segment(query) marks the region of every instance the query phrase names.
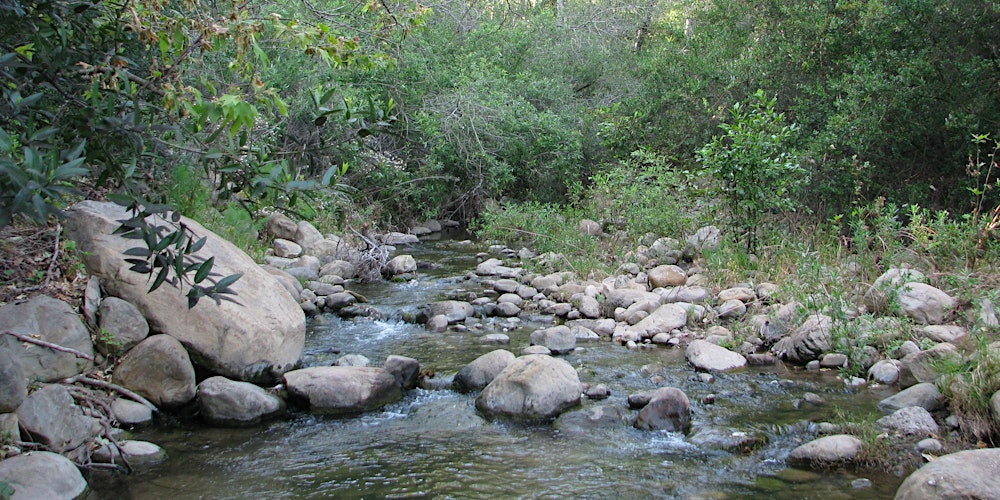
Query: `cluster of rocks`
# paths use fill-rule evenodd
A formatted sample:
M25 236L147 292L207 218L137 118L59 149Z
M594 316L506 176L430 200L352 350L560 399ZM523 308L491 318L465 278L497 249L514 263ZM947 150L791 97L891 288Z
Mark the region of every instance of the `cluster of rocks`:
M961 361L960 345L968 332L956 323L956 301L945 292L926 283L926 277L914 268L890 268L860 295L845 319L817 312L807 314L799 303L778 301L778 286L770 283L740 284L713 292L696 257L703 246L717 243L718 230L708 226L684 243L662 237L636 250L634 263L621 266L621 273L601 280L578 281L568 271L534 275L519 264L527 258L546 263L560 260L558 255L535 256L530 251L493 247L469 277L486 285L485 293L471 300L447 300L429 304L416 319L435 332L450 329L466 331L482 328L482 317L499 317L513 328L523 319L554 325L534 331L519 360L541 354L558 355L575 351L578 343L606 339L634 349L652 348L657 345L685 347L688 362L699 372L714 373L785 362L812 370L849 368L867 374L867 378L849 378L844 382L854 391L868 384L895 385L902 391L878 404L887 415L877 423L900 442L912 440L914 457L944 449L937 437L943 434L941 423L954 430L958 418L945 414L946 402L935 385L941 360ZM597 406L568 413L556 422L628 423L642 429L690 430L687 397L677 388L660 388L673 397L657 399L634 416L615 406ZM825 424L818 427L828 434L794 449L788 457L790 463L821 468L862 459L863 444L857 437L836 433L836 427ZM509 351L494 351L464 368L453 384L459 391L489 386L489 375L516 358ZM873 345L880 336L911 336L895 352L883 353L869 345L856 352L838 351L837 330ZM518 415L512 410L494 410L490 403L497 397L483 389L476 406L486 414ZM989 301L983 303L978 324L998 326ZM500 332L482 335L481 342L507 344L511 339ZM493 371L465 372L488 359ZM751 445L757 437L747 435L736 447ZM540 417L528 409L521 410L529 418ZM657 418L643 414L656 411Z
M301 293L284 293L300 283L294 276L308 277L305 266L281 271L256 264L240 250L192 220L180 221L194 233L208 238L197 255L214 256L213 271L219 275L243 274L231 287L236 293L234 301L204 301L189 309L184 290L166 286L149 293L147 277L130 271L125 251L136 244L114 232L130 214L117 204L85 201L71 208L65 224L67 236L76 241L91 277L86 290L81 314L65 302L44 295L0 308L0 431L6 443L0 468L0 479L26 498L74 498L87 488L76 464L105 463L133 469L154 465L165 458L164 450L154 444L127 439L123 429L147 423L158 413L196 414L209 425L243 426L282 415L289 404L327 414L351 414L374 410L401 398L403 391L415 388L420 366L415 359L390 355L381 367L343 365L297 369L304 347L305 317ZM295 225L312 251L326 258L356 255L329 237L317 239L307 225ZM322 295L327 308L342 297L342 290ZM328 260L326 270L348 265L349 260ZM147 221L158 226L166 222L153 216ZM315 275L317 284L334 286ZM289 243L276 239L275 250ZM282 225L276 217L271 225Z
M411 228L409 233L390 232L373 239L358 234L351 237L330 234L324 235L307 221L296 222L277 212L268 218L266 229L273 242L265 257L264 269L275 277L298 302L307 316L323 312L335 313L343 317L378 316L378 311L367 306L365 297L344 288L350 280L388 279L405 280L415 277L419 264L410 254L394 255L398 247L420 243L420 237L439 232L445 228L457 226L456 222L431 220Z

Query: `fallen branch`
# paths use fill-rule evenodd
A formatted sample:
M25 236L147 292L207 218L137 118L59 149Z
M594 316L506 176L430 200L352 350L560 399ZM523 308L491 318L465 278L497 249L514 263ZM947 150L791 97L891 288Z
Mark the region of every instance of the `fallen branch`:
M148 407L155 412L159 412L158 408L152 403L145 398L130 390L115 384L92 378L86 376L83 374L68 378L61 382L68 384L80 383L97 387L116 392L124 396Z
M3 331L0 335L5 334L10 335L22 341L44 347L57 351L72 354L76 357L91 361L95 361L93 356L75 349L63 346L38 339L22 334L10 331Z

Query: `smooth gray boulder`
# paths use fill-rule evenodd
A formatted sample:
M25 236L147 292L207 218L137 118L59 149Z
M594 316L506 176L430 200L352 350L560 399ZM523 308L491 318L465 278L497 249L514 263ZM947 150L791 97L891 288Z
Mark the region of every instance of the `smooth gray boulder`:
M114 417L121 425L134 425L143 424L151 421L153 417L152 409L145 405L128 399L120 398L116 398L111 404L111 409Z
M0 306L0 332L10 331L64 347L74 349L92 357L94 353L93 345L89 332L77 313L65 302L43 295L38 295L22 303ZM9 352L20 366L23 377L29 381L53 382L79 374L93 366L93 362L83 358L77 358L74 354L61 352L45 347L20 341L12 335L0 334L0 349Z
M544 421L555 417L580 403L583 388L576 371L569 363L561 359L543 355L527 355L516 359L505 367L483 390L476 399L476 408L489 418L506 418L525 421Z
M45 451L32 451L0 461L0 482L7 482L15 491L10 500L63 499L71 499L79 497L86 491L88 484L75 464L70 460L56 453Z
M896 383L899 379L901 369L899 361L895 360L880 360L873 365L868 371L867 375L869 380L879 383L889 385Z
M99 347L103 352L124 353L149 336L149 326L146 320L136 306L129 302L116 297L106 297L101 302L98 312L101 331L97 338Z
M660 306L646 317L634 325L629 327L628 331L633 332L643 339L651 338L658 333L669 333L673 330L678 329L686 325L688 320L688 312L686 308L676 303L669 303Z
M1000 448L985 448L983 449L967 450L939 457L910 474L898 488L895 496L895 500L931 500L994 499L1000 497Z
M202 258L214 257L213 271L220 276L242 273L242 277L230 287L237 293L233 301L222 300L219 304L206 298L189 310L185 287L179 290L167 284L148 294L148 276L129 271L130 264L125 262L123 252L138 245L136 241L112 234L120 225L119 221L132 215L122 206L105 202L85 201L70 207L65 225L68 237L76 241L84 262L90 272L100 277L109 293L135 304L149 322L150 328L178 339L189 351L198 364L229 378L260 382L270 382L295 365L303 352L305 329L305 315L295 299L287 293L275 293L284 287L274 276L264 270L240 249L211 232L195 221L185 218L180 219L195 235L207 237L206 243L195 256ZM164 225L161 219L150 217L149 222L158 226Z
M27 396L27 383L23 371L20 366L9 351L5 349L0 349L0 413L9 413L14 412Z
M898 291L897 300L902 312L916 322L923 324L940 325L948 319L955 307L955 300L942 290L927 284L916 282L907 282Z
M691 342L686 350L686 357L689 363L697 369L695 370L710 372L725 372L741 368L747 365L747 361L745 357L724 347L700 339Z
M77 405L66 386L59 384L46 385L30 394L17 410L18 421L21 428L29 434L34 441L42 443L50 450L60 453L71 453L88 443L102 432L101 421L85 414L83 408Z
M682 390L672 387L663 387L648 393L649 400L642 406L633 426L642 430L660 430L685 433L689 432L691 427L690 410L690 400ZM633 401L633 394L629 399L629 405L639 404Z
M929 411L934 411L942 407L944 399L942 395L935 384L927 382L914 385L880 401L877 408L886 413L891 413L903 408L917 406Z
M379 409L402 398L402 392L394 376L383 368L369 367L328 366L306 368L287 372L284 376L284 381L290 395L294 398L307 404L310 410L314 412L337 415L347 415L361 413Z
M119 362L111 376L114 382L141 395L158 407L178 407L192 401L196 394L195 372L187 352L178 340L168 335L154 335L140 343L126 354Z
M816 467L824 467L841 463L850 462L857 458L863 447L863 442L854 436L843 434L822 437L806 443L792 450L788 457L788 463Z
M482 390L508 365L517 358L514 354L507 350L499 349L482 355L461 369L454 378L452 385L453 389L459 392L472 392Z
M260 387L247 382L235 381L219 376L215 376L202 381L197 387L197 395L200 416L210 423L218 425L234 425L239 426L256 424L262 420L280 413L284 410L284 401Z
M530 334L530 345L541 345L546 347L554 354L565 354L573 351L576 347L576 336L570 327L562 325L536 330Z
M863 300L868 311L877 314L885 311L891 302L897 298L900 289L907 282L926 282L926 276L918 270L892 267L882 274L865 293Z

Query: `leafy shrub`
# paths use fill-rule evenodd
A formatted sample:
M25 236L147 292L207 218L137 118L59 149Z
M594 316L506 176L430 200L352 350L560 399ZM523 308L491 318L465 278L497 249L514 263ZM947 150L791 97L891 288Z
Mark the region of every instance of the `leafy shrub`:
M758 230L767 212L795 210L793 193L805 178L805 172L786 149L795 135L797 128L794 124L786 126L784 114L775 111L776 98L769 98L759 89L750 99L748 104L735 103L730 109L731 122L719 125L726 134L716 137L698 152L698 158L722 183L722 193L734 222L743 233L748 250L756 250L758 243Z

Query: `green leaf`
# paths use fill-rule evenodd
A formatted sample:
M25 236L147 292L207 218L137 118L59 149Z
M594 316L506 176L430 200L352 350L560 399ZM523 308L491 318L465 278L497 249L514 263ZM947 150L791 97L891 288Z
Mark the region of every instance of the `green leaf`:
M215 289L222 293L231 285L237 281L242 277L243 273L239 273L227 276L219 280L215 285Z
M11 138L7 132L0 126L0 151L7 153L10 153L13 146Z
M160 287L166 280L169 274L171 268L168 266L163 266L154 280L150 288L148 289L148 293L151 293Z
M193 281L196 283L199 283L205 280L209 275L212 269L214 262L214 256L209 258L204 262L202 263L194 277Z

